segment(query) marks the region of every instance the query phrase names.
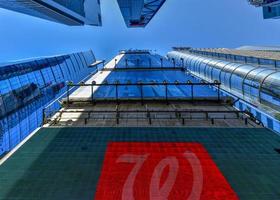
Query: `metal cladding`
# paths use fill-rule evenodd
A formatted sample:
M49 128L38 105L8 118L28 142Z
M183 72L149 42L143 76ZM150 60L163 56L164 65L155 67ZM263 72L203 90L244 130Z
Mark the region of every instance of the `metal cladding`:
M250 102L259 104L271 109L275 109L276 111L280 111L280 72L278 69L267 66L260 66L243 63L239 63L225 60L196 55L186 52L173 51L168 54L168 57L174 59L178 64L182 64L192 73L205 80L213 82L214 81L218 81L222 84L222 88L229 92L229 93L237 95L238 97Z
M133 28L134 27L145 27L152 19L159 10L166 0L118 0L118 2L119 6L127 27Z

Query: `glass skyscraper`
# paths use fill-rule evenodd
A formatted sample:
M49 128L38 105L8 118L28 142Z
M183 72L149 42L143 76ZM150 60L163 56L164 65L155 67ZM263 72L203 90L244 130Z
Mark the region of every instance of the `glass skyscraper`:
M139 27L144 27L149 23L165 2L167 0L117 0L122 14L126 24L128 28Z
M279 116L280 108L280 76L279 67L280 69L279 51L267 48L258 48L264 50L251 50L217 49L210 49L180 48L180 47L169 53L168 52L168 57L175 60L177 64L184 67L197 77L210 82L216 81L221 83L221 88L227 93L233 96L235 100L234 103L237 108L241 110L246 110L253 114L253 115L267 127L277 132L280 132L280 120Z
M280 0L249 0L249 2L253 5L257 6L258 7L263 7L263 13L264 19L269 19L273 18L275 19L280 18Z
M271 52L258 52L246 51L242 57L240 51L221 49L228 54L218 53L219 49L209 49L176 48L165 57L148 50L132 50L122 51L82 82L69 77L66 86L66 95L40 112L44 114L43 126L35 131L29 139L19 145L16 151L6 155L0 161L0 199L30 199L47 200L76 199L90 200L151 199L173 199L177 200L192 199L206 200L239 199L279 199L279 165L280 161L279 136L271 131L270 122L277 126L276 120L251 103L237 96L236 92L245 92L245 96L251 97L258 93L258 81L262 71L268 82L264 81L261 91L262 100L275 104L279 95L277 74L272 68L278 68L278 63L268 58L274 58L275 54ZM48 82L59 83L44 96L52 98L64 79L60 78L59 68L64 67L61 72L67 71L66 63L72 71L79 70L79 60L84 63L80 67L87 66L81 54L73 54L67 62L67 56L59 59L45 72ZM29 125L22 122L10 130L11 145L20 140L19 130L26 130L37 119L31 111L26 110L15 117L29 116ZM23 92L30 95L26 98L19 98L22 102L38 95L37 87L38 83L29 78L31 85ZM19 97L25 96L16 89L12 94ZM261 60L256 54L265 54ZM14 121L7 118L6 123L10 124ZM259 62L263 65L256 68ZM95 61L93 56L89 61ZM17 81L11 80L11 85ZM17 78L23 82L24 78ZM267 84L272 84L268 89Z
M43 109L48 105L53 108L60 109L59 101L51 102L61 98L66 91L66 81L70 81L79 82L91 74L96 72L96 67L88 67L96 61L93 52L91 51L77 53L33 59L3 64L0 67L0 155L12 149L38 127L42 125L43 121Z
M74 26L87 24L89 25L100 26L102 25L100 5L100 0L39 0L0 0L0 7L11 10L34 16L48 20L60 23Z

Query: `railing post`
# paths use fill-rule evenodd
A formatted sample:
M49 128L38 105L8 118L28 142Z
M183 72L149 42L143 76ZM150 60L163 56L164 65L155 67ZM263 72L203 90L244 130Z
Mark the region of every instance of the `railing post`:
M160 58L161 64L161 68L163 68L163 58Z
M94 93L93 88L95 84L96 86L96 82L94 81L92 81L91 88L91 101L93 102L90 102L94 105L95 104L94 97Z
M166 80L164 80L163 83L165 87L165 94L166 104L168 105L169 104L168 101L168 84Z
M152 124L151 115L149 111L148 112L147 116L148 118L149 124L151 125Z
M222 100L221 99L220 88L220 83L218 86L218 101Z
M117 59L115 59L115 68L117 68Z
M194 86L192 82L191 84L191 97L192 103L194 100Z
M126 68L128 68L128 60L127 59L125 60L126 64Z
M140 86L141 100L141 105L144 105L144 101L143 92L143 86L142 82L139 82Z
M67 108L69 106L70 100L70 96L69 98L70 94L69 95L70 91L69 92L71 85L73 85L73 82L69 81L67 84Z
M116 101L118 105L119 103L118 90L118 86L119 82L117 80L115 84L116 88Z
M69 85L67 85L67 108L69 105Z
M119 124L120 116L118 109L117 107L116 112L116 124L118 125Z
M44 125L46 121L45 108L43 108L42 113L43 111L42 116L43 119L42 120L42 127Z

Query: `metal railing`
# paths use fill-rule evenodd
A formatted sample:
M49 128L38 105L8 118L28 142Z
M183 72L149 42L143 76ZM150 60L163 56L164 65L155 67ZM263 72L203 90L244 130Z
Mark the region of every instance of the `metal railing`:
M234 119L239 120L243 120L245 125L254 125L249 123L254 121L254 124L261 125L250 115L245 111L210 111L206 110L202 111L198 110L176 110L178 109L170 110L148 110L150 109L142 110L120 110L117 105L115 110L62 110L58 112L56 117L52 119L48 119L44 122L48 122L50 126L57 125L63 120L66 122L75 120L79 120L83 121L84 125L88 125L90 120L103 120L113 120L117 125L120 124L120 120L146 120L151 126L154 120L179 120L183 126L185 125L187 120L204 120L209 121L213 126L216 120L230 120ZM75 113L80 115L77 118L72 115L69 117L63 117L63 114L75 114Z
M142 66L138 67L132 66L130 67L123 67L107 68L103 68L102 71L118 71L133 70L133 71L138 70L178 70L185 71L185 68L181 67L182 66L168 67L152 66L148 67Z
M66 87L66 91L63 93L58 97L50 103L45 107L43 108L42 113L43 119L43 123L44 125L44 120L48 118L53 116L57 111L61 109L62 101L62 100L64 97L68 97L76 88L77 90L77 86L71 87L69 90L69 83L71 83L71 81L67 83ZM89 79L92 75L97 73L98 71L98 69L95 69L97 70L89 74L78 83L80 84Z
M117 81L114 83L107 83L105 82L101 83L97 83L93 80L92 84L87 84L83 83L77 84L69 83L67 86L67 93L66 104L68 105L74 102L88 102L95 103L100 100L105 101L103 100L118 102L123 100L130 101L128 100L135 101L141 101L143 105L145 100L153 100L153 101L157 100L164 101L168 102L173 99L178 100L184 100L182 101L190 100L192 101L199 100L198 96L194 95L195 91L194 87L201 87L206 86L216 88L217 90L216 96L211 99L207 94L203 100L219 101L221 100L220 87L221 83L216 82L214 83L209 83L205 82L195 83L188 81L184 83L177 81L171 83L164 81L161 83L156 82L148 83L144 83L140 82L136 83L121 83ZM79 100L70 98L70 90L74 87L91 87L91 100ZM170 97L168 94L168 86L190 86L190 92L189 97ZM144 87L152 87L154 86L160 86L164 87L165 94L159 98L148 98L144 93ZM109 97L99 98L94 96L95 91L94 87L115 87L115 94L113 98ZM139 98L128 98L130 97L125 98L120 95L119 88L123 86L128 87L138 87L140 92Z
M213 58L220 59L237 63L251 64L259 66L265 66L273 68L279 68L280 66L280 60L278 60L266 57L267 58L263 57L263 58L257 56L251 55L243 55L232 52L215 52L196 50L193 49L188 52L190 53L196 55L208 57Z

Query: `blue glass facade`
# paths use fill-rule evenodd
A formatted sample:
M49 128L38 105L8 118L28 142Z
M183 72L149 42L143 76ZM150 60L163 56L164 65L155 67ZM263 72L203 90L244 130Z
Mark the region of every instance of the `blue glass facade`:
M259 6L272 5L279 4L280 2L279 0L260 0L262 1L258 0L248 0L252 5Z
M198 80L186 73L182 68L174 67L174 63L169 61L165 58L156 54L153 54L149 52L140 52L136 53L125 53L123 57L118 62L113 71L111 71L104 81L103 83L113 83L126 84L124 85L119 85L117 89L117 95L119 99L139 99L142 97L145 99L166 99L166 92L169 99L189 99L193 98L200 99L206 99L217 98L218 94L218 90L208 85L200 85ZM94 99L116 99L116 86L108 84L100 86L93 95ZM174 83L197 83L198 85L177 85ZM164 85L163 83L170 84L175 84L173 85ZM136 85L140 83L145 85Z
M204 80L214 82L212 81L217 81L221 83L221 87L226 92L223 94L232 95L235 100L236 98L235 106L241 110L248 110L267 127L280 133L280 123L278 114L280 110L280 72L275 68L264 66L257 66L248 64L236 63L214 58L203 56L194 55L190 53L185 53L177 51L174 51L167 54L170 59L175 59L177 65L183 66L193 74L198 77Z
M85 16L84 1L85 0L74 0L76 1L70 0L53 0L56 2L75 12L81 14L79 15Z
M278 5L272 6L264 6L263 9L263 13L264 19L268 19L275 18L275 19L280 18L280 2L279 0Z
M230 62L241 63L260 66L260 65L265 66L276 68L280 68L280 61L273 56L275 58L271 58L272 54L268 54L268 52L272 53L273 52L274 53L279 51L280 50L276 48L264 47L250 47L249 45L250 54L245 54L249 52L243 52L242 51L243 55L237 55L233 53L236 51L227 49L223 51L229 51L224 53L220 52L214 52L202 50L192 49L189 50L189 52L196 55L203 56L212 57L212 58L225 60ZM242 52L238 52L239 54ZM212 49L215 50L217 49Z
M257 0L249 0L249 1L252 5L259 6L257 7L262 6L263 8L263 13L264 19L279 18L280 18L280 0L261 0L263 1Z
M118 0L118 3L124 19L127 26L130 27L144 27L151 21L154 16L159 10L166 0Z
M89 68L88 66L96 61L92 51L87 52L84 52L38 59L24 62L20 62L7 64L0 67L0 155L12 149L35 129L42 125L43 115L42 110L51 102L65 93L66 89L66 81L70 80L72 81L79 82L90 74L96 72L96 68ZM51 106L59 108L59 103L55 102Z
M193 73L206 80L211 81L218 80L226 90L231 92L237 94L243 98L251 101L252 102L259 102L264 105L268 106L279 111L280 109L280 73L277 69L269 67L260 67L252 65L246 64L235 63L222 60L188 54L181 53L177 52L173 52L169 54L170 57L175 58L178 64L182 64L182 58L185 66Z
M22 13L37 17L48 20L73 26L88 24L89 25L100 26L102 25L100 4L100 0L91 0L87 1L83 0L43 0L45 1L39 0L0 0L0 7Z

